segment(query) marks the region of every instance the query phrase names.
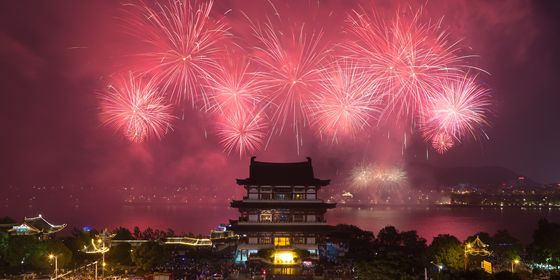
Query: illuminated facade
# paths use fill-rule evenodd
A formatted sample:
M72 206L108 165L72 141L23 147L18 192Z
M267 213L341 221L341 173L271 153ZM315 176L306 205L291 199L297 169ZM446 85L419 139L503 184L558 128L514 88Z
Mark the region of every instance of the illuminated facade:
M62 230L66 227L66 224L59 225L55 225L50 223L43 218L41 214L39 216L31 218L24 218L24 222L22 224L13 226L8 232L12 235L35 235L39 236L39 238L43 239L48 237L48 235L55 233Z
M268 261L276 265L292 265L301 263L301 259L297 252L308 251L311 258L317 258L319 247L325 234L331 228L326 223L324 216L327 209L336 207L336 203L328 203L318 198L317 194L320 188L328 185L331 180L323 180L315 178L310 157L304 162L282 163L259 162L253 157L250 164L249 178L243 179L237 179L237 184L243 186L247 192L243 200L235 200L231 202L231 207L239 209L240 217L236 220L231 221L231 229L241 237L237 249L236 262L245 262L256 255L260 250L273 250Z

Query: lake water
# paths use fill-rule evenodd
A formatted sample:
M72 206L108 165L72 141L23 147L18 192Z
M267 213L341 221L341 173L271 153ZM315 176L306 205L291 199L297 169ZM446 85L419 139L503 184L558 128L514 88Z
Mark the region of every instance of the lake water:
M441 233L448 233L456 236L461 239L480 231L484 231L492 233L500 229L505 229L525 243L529 243L540 218L548 218L550 221L560 223L560 209L553 208L529 209L512 208L446 207L388 207L381 206L370 208L358 208L340 207L328 211L326 216L328 223L334 225L340 223L353 224L376 233L383 227L390 224L401 230L417 230L419 234L430 242L433 237ZM102 204L88 207L41 207L42 215L54 223L66 223L71 227L78 227L89 226L100 229L106 227L111 229L120 226L131 228L137 226L144 228L148 227L163 229L172 228L178 233L191 232L197 234L206 234L218 225L237 218L238 214L237 210L229 208L227 204L214 205L178 206L161 205L151 206L107 206ZM24 216L32 216L38 214L39 209L12 209L5 210L1 215L9 215L18 219Z

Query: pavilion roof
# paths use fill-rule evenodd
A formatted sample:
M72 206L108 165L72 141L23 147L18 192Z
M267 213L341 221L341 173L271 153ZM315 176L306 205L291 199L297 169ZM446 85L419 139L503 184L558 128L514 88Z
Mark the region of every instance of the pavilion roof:
M43 215L39 215L39 216L31 218L24 218L24 222L22 224L14 226L9 231L10 233L18 235L24 235L45 234L51 234L59 231L65 228L66 224L59 225L55 225L50 223L41 216Z
M307 157L307 161L301 162L289 162L285 163L265 162L256 161L254 156L251 160L249 173L249 177L245 179L237 179L237 184L242 185L280 186L325 186L329 184L331 180L323 180L315 178L313 170L311 158Z

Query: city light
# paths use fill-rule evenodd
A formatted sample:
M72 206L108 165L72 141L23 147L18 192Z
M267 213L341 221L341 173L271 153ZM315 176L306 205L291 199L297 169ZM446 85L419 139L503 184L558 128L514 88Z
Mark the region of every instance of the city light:
M295 253L291 251L276 251L273 256L274 260L273 263L276 264L284 265L295 264L294 257L295 259Z

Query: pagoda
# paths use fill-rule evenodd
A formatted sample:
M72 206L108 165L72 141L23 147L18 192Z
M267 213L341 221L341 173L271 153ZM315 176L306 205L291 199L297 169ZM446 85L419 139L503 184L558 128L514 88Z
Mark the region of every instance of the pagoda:
M58 225L52 224L43 218L40 213L37 217L29 218L24 218L23 224L16 225L7 231L12 235L37 235L41 239L45 239L51 234L55 233L62 230L66 227L66 224Z
M246 193L242 200L232 200L231 207L239 209L240 217L236 220L230 221L232 230L241 237L238 244L235 259L236 263L244 263L252 259L258 259L279 266L289 266L301 264L305 259L317 259L319 255L319 248L331 227L327 225L324 215L327 209L336 207L336 203L328 203L318 198L318 192L320 188L328 185L330 180L315 179L311 158L303 162L278 163L257 161L252 156L249 171L249 177L245 179L237 179L237 184L245 187Z

